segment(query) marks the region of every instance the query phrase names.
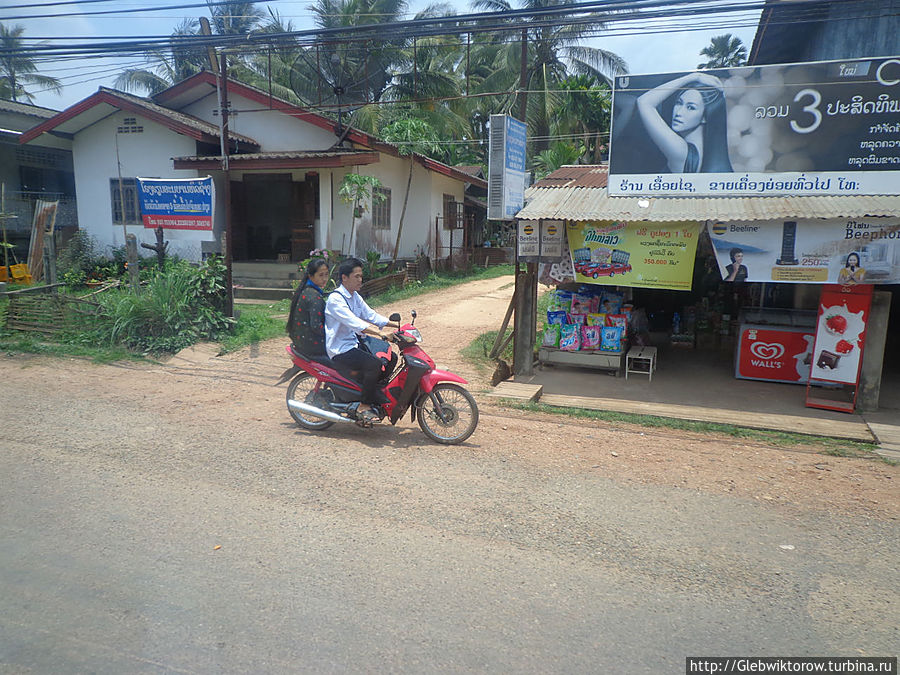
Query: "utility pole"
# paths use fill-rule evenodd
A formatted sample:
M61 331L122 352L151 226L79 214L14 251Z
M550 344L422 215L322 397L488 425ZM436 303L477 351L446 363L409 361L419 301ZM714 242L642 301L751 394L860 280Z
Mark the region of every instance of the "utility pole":
M226 269L226 299L225 308L227 316L234 317L233 279L232 272L232 213L230 178L228 153L229 149L228 129L229 107L227 88L228 79L227 62L227 55L223 49L221 56L220 82L221 142L222 166L224 185L225 231L225 249L224 254Z
M515 271L516 269L514 299L515 305L513 363L513 371L515 375L532 375L534 371L534 352L536 337L537 276L537 263L527 263L524 270L519 270L518 247L516 242ZM526 124L527 98L527 47L528 31L523 27L521 37L519 112L519 120Z

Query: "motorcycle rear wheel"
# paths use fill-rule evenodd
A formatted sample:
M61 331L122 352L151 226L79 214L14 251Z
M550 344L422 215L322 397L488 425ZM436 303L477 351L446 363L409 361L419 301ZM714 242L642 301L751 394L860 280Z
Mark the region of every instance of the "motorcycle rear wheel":
M432 392L439 401L445 420L441 419L432 397L428 394L423 394L417 401L417 419L421 429L431 440L444 444L459 444L466 440L474 431L478 423L479 415L476 402L469 392L456 384L440 383L435 386Z
M315 387L318 381L310 374L301 371L290 383L287 390L286 401L295 400L319 407L321 407ZM291 416L298 425L307 429L316 431L326 429L332 426L334 422L302 413L293 409L288 406L288 410Z

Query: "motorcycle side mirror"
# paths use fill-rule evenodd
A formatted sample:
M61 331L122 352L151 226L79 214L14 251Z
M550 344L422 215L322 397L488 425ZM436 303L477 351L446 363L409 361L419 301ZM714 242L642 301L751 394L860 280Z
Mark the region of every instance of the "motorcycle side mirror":
M398 322L401 320L401 316L399 313L395 312L389 316L389 320L392 322Z
M414 324L415 320L417 316L417 313L415 309L412 309L411 312L412 321L411 324Z

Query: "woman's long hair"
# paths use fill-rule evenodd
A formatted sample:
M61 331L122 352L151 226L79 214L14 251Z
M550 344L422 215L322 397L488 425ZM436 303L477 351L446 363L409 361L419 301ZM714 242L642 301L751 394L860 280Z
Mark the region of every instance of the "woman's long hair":
M720 90L712 87L697 88L703 99L705 107L704 114L706 119L703 141L703 156L699 172L704 173L726 173L733 172L728 153L727 124L726 104L724 95Z
M306 267L303 275L293 295L286 327L286 331L290 332L291 324L301 296L310 278L323 266L327 267L327 263L324 258L317 257L310 260Z

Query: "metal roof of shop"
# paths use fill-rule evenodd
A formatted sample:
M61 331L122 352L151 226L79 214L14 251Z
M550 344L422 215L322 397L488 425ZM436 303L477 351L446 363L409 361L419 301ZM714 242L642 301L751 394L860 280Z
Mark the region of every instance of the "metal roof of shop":
M604 165L563 166L525 191L526 206L515 216L521 220L554 219L579 220L644 220L657 222L721 220L725 221L770 220L789 218L818 218L900 216L900 195L743 197L655 197L643 196L609 197L606 187L608 167Z

